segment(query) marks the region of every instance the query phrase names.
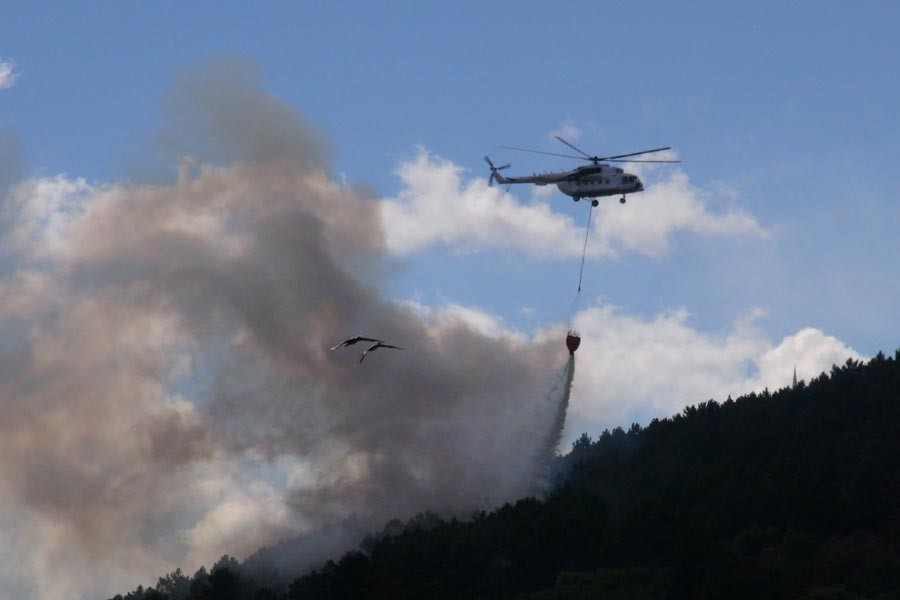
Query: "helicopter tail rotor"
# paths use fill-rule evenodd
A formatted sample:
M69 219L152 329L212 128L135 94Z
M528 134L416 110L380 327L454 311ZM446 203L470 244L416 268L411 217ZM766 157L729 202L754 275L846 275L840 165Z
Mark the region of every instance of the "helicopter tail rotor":
M504 165L496 167L487 155L484 158L490 168L491 172L489 176L488 183L490 187L495 180L502 183L504 179L503 176L498 173L500 171L509 168L511 165L508 163Z

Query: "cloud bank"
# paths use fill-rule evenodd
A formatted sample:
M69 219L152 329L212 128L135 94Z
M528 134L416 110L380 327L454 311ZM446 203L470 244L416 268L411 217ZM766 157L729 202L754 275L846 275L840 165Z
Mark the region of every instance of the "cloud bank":
M519 252L535 258L569 258L582 256L583 225L570 217L553 211L550 202L572 202L559 192L549 201L520 202L501 186L488 187L486 177L467 179L461 167L421 149L414 158L399 165L396 172L404 185L396 197L385 199L381 207L389 251L402 255L412 253L439 243L461 253L500 249ZM704 236L737 236L743 238L765 238L770 235L753 217L736 208L719 213L710 212L704 202L710 194L690 184L687 174L670 168L664 177L646 185L647 191L633 196L625 208L612 198L601 199L601 204L594 212L592 238L587 253L592 258L613 257L626 253L659 256L669 251L671 237L681 230ZM512 187L517 190L528 190L529 186Z
M637 422L645 425L651 418L668 416L680 412L683 407L710 399L719 401L764 389L776 390L790 385L795 364L799 379L807 381L848 358L861 359L856 351L818 329L807 326L775 343L756 324L761 316L757 311L737 321L727 330L716 334L703 333L691 325L691 315L684 309L667 311L648 317L640 317L613 306L600 304L576 314L575 324L584 338L578 353L579 362L590 363L591 369L581 369L575 383L570 411L581 427L595 430ZM579 436L581 431L568 430L568 439Z

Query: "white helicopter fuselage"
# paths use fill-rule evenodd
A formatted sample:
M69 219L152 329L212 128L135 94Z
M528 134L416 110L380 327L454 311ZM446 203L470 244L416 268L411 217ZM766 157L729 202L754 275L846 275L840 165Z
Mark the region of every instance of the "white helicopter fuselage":
M576 178L559 181L556 186L563 193L576 199L621 195L643 191L643 185L638 177L630 174L624 173L623 169L606 165L589 166L591 173Z
M577 200L581 198L592 198L616 195L623 195L643 191L643 185L638 177L624 172L622 168L611 166L607 164L599 164L579 167L570 171L560 172L552 172L519 177L505 177L497 172L491 176L501 184L514 184L527 183L541 186L555 183L561 192Z

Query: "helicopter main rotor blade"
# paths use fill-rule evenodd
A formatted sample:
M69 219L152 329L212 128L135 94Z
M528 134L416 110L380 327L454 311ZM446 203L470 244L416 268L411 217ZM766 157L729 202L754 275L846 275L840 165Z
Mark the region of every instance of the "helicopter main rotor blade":
M659 148L642 151L618 155L604 157L600 157L599 160L609 160L620 159L635 156L658 152L671 149L671 147L663 147Z
M533 153L538 154L569 158L583 160L588 160L590 159L580 156L576 156L554 153L550 152L538 151L530 149L508 146L501 146L502 148Z
M589 155L559 136L554 136L561 142L584 156L579 156L528 149L519 147L505 146L501 146L502 148L539 154L581 160L586 160L594 162L596 164L602 161L615 162L634 162L657 163L680 163L680 160L622 160L632 157L669 150L672 147L663 147L636 152L602 157Z
M623 163L680 163L683 161L677 160L629 160L607 159L602 159L608 162Z
M553 136L558 140L567 146L578 152L582 155L589 160L595 160L597 157L590 155L576 147L564 139L559 136Z

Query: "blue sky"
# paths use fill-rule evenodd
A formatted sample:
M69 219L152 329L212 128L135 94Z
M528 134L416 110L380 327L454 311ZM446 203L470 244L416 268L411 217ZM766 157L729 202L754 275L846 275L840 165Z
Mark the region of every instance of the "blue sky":
M65 3L49 3L37 9L24 2L9 7L3 27L4 52L24 73L14 94L4 96L4 126L14 126L26 139L32 166L102 177L111 175L118 157L138 133L151 131L158 119L160 98L176 74L201 61L236 54L260 64L267 88L323 127L334 143L337 168L388 193L395 184L389 171L414 143L421 143L456 161L479 168L473 147L488 152L500 144L542 145L548 132L568 118L584 130L589 142L608 149L671 143L690 161L692 177L705 180L736 172L747 175L793 159L886 167L888 158L880 150L892 142L898 122L892 103L896 83L889 64L897 49L892 34L899 10L886 3L851 12L838 3L760 4L739 9L706 2L688 8L645 2L622 6L568 2L553 10L533 5L485 7L474 2L443 5L308 7L301 3L281 3L251 10L236 2L186 7L167 2L141 6L98 4L88 10Z
M675 147L692 182L703 187L721 182L738 189L740 205L761 222L783 232L768 248L710 250L697 240L679 240L675 251L658 261L627 256L609 264L589 265L593 293L646 313L667 304L686 306L707 327L719 327L744 306L765 303L772 334L783 334L806 319L866 353L894 348L900 327L886 319L857 319L862 302L850 290L870 289L865 299L880 314L888 313L896 279L895 199L899 186L893 167L898 148L897 82L892 64L898 48L893 32L900 9L884 2L849 11L844 3L767 3L735 7L703 2L686 7L651 1L612 6L586 2L555 7L477 3L331 6L279 3L251 9L238 3L186 5L163 3L139 5L50 3L37 8L26 2L8 6L2 27L3 57L16 63L18 83L0 96L0 126L19 135L29 173L66 173L95 181L114 180L135 169L131 159L159 125L161 100L178 74L206 60L239 55L259 66L266 89L303 113L331 139L335 172L388 196L398 192L397 164L415 153L416 144L483 177L485 153L525 171L568 168L566 160L511 152L497 147L504 144L559 151L548 135L568 122L582 132L578 144L598 152L619 152L670 143ZM445 258L447 269L418 268L415 259L395 285L398 296L416 290L486 307L517 323L509 291L525 306L536 293L528 278L554 281L549 290L570 287L570 264L538 264L517 275L502 252L492 258L513 280L498 290L475 290L465 275L485 261ZM541 285L535 302L550 319L555 298ZM749 275L727 285L712 285L711 279L743 270ZM559 193L554 199L555 209L579 216Z
M567 153L552 135L561 134L591 153L612 154L671 144L682 164L635 169L648 189L623 205L607 197L595 211L576 326L584 333L564 443L581 434L669 415L689 403L788 384L794 363L803 379L838 361L900 348L900 204L900 112L897 107L900 6L894 3L764 2L750 4L645 2L478 3L123 3L6 3L0 23L0 185L6 172L18 186L2 192L45 216L45 241L65 230L67 201L100 206L111 189L137 189L148 176L176 181L175 164L154 164L174 82L224 60L241 62L264 92L314 125L330 148L329 174L342 190L361 189L378 199L386 236L381 293L436 325L462 322L486 336L534 346L563 332L575 290L587 208L553 189L487 187L486 153L516 174L572 168L573 160L509 151L503 145ZM122 546L144 552L104 579L81 580L79 590L111 595L168 569L241 553L228 540L242 539L260 514L283 515L281 482L306 481L312 467L284 458L260 466L255 480L245 455L236 463L221 459L218 473L177 512L179 527L145 547L123 533ZM62 563L52 541L65 524L10 501L0 512L0 529L17 536L24 572ZM75 568L41 589L13 572L0 570L0 597L65 598ZM5 278L0 289L0 310L24 310L13 300L47 281ZM189 377L179 370L177 398L166 400L182 419L198 418ZM192 546L180 553L158 548L173 540ZM37 523L38 535L15 529L17 523ZM19 269L5 257L4 276ZM35 254L45 260L57 247Z

